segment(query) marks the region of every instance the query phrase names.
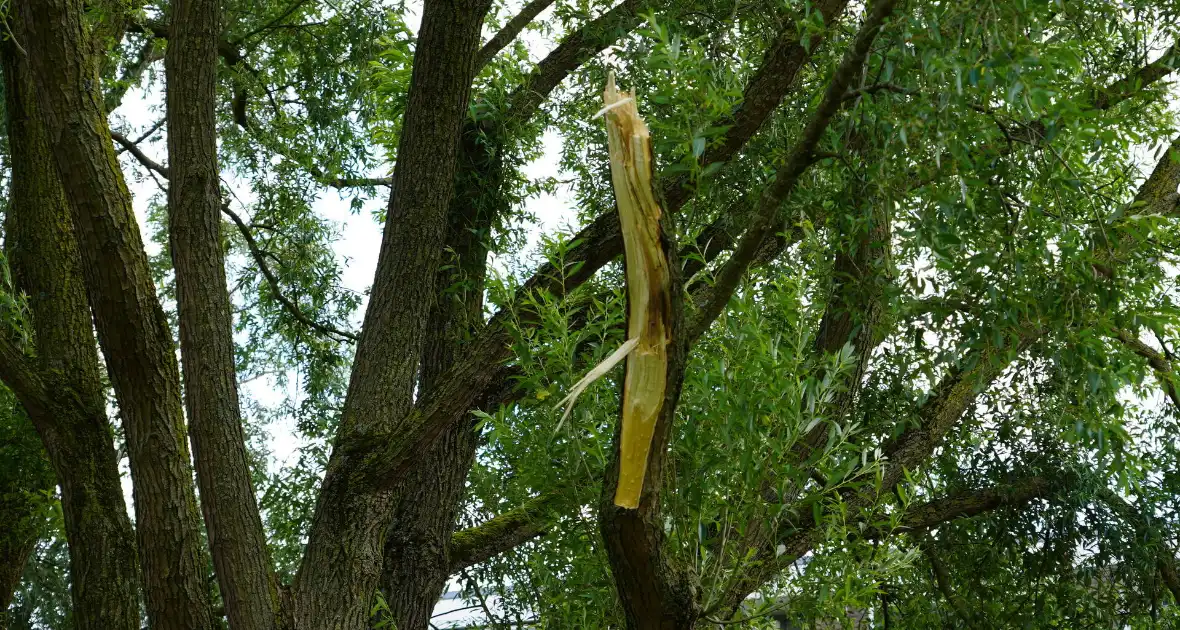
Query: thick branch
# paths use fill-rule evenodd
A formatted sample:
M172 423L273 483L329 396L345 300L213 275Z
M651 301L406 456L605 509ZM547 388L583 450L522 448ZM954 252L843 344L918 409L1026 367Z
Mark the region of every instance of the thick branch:
M22 404L28 409L30 414L47 412L51 407L52 402L49 393L36 369L25 353L5 335L0 335L0 380L17 395Z
M805 47L801 41L800 33L794 24L807 16L787 16L783 27L766 53L762 64L750 79L743 93L742 101L730 121L722 121L722 125L729 124L729 129L719 143L707 149L699 160L702 165L728 161L754 134L782 101L802 66L823 42L823 34L817 33L810 36ZM832 26L844 12L848 4L847 0L821 0L811 5L811 11L818 11L826 25ZM688 190L681 184L668 202L678 208L686 199ZM850 84L841 82L838 94L842 100ZM857 59L863 59L863 52Z
M1180 166L1180 138L1179 135L1164 152L1152 172L1140 187L1127 213L1133 215L1173 218L1180 214ZM1094 260L1092 267L1096 274L1110 279L1114 274L1114 267L1119 265L1127 255L1137 252L1142 239L1141 231L1137 229L1128 229L1117 223L1094 231Z
M38 117L28 59L13 53L13 47L3 47L7 138L12 157L9 196L4 219L4 246L13 289L26 295L36 357L29 359L37 368L55 405L42 409L17 392L58 475L49 479L49 488L59 485L63 520L70 548L71 604L76 630L140 630L140 594L135 535L126 509L103 388L93 321L82 277L82 267L67 200L53 162L49 140Z
M1052 483L1044 477L1030 477L1002 485L998 485L981 489L960 491L925 503L909 506L906 510L898 531L923 531L937 526L948 521L960 518L969 518L1004 507L1019 507L1033 500L1047 496L1053 489ZM865 536L874 539L886 533L880 530L873 530Z
M1132 97L1145 88L1156 82L1174 71L1180 63L1180 42L1176 42L1156 60L1136 70L1103 89L1096 95L1093 102L1096 109L1105 110Z
M853 44L846 53L829 83L823 99L784 164L760 198L752 225L742 237L732 255L719 270L710 291L698 304L698 311L687 327L688 339L695 340L709 327L726 305L764 241L775 227L777 214L782 203L797 186L799 179L812 162L812 156L822 135L840 106L849 87L860 72L870 48L886 19L892 12L896 0L880 0L868 15Z
M552 4L555 0L532 0L482 47L476 55L475 70L476 75L502 50L512 42L529 23Z
M654 4L656 0L624 0L613 8L569 35L546 58L539 62L532 72L510 96L508 109L511 116L519 120L526 120L532 117L551 92L570 74L640 23L640 11Z
M450 544L450 574L454 575L471 566L485 561L546 533L553 520L553 508L558 505L562 496L559 489L538 496L511 510L480 524L453 534Z
M1180 183L1180 138L1178 136L1163 153L1160 160L1138 191L1133 204L1134 214L1163 217L1175 217L1180 211L1180 192L1176 191Z
M799 16L793 16L785 21L789 25L780 32L765 55L763 64L751 78L744 91L742 101L730 121L719 121L719 126L729 126L723 141L707 150L699 161L701 165L727 161L741 149L783 99L802 66L823 41L823 34L812 34L806 48L801 44L799 34L794 25ZM681 253L685 263L684 276L690 278L725 250L732 248L738 234L748 225L758 204L753 194L743 194L739 200L724 210L697 237L695 246L687 246ZM674 211L686 203L690 192L684 179L677 179L665 187L665 197ZM847 0L825 0L812 7L823 17L825 24L832 25L846 9ZM700 257L688 257L690 252Z

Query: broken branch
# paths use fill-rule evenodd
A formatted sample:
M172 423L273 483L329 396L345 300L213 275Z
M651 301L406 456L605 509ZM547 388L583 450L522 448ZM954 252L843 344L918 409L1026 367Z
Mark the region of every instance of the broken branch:
M640 117L633 97L616 89L613 75L609 78L604 97L611 170L624 245L628 308L628 338L638 340L635 349L628 355L621 416L620 469L614 504L631 510L638 507L656 422L664 403L667 378L667 346L670 341L671 291L670 271L660 241L661 208L655 199L652 184L653 163L648 129Z

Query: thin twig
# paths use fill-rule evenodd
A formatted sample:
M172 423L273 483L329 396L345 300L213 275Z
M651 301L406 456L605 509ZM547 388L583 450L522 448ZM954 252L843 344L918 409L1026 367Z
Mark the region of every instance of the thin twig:
M280 15L261 26L251 31L231 44L235 46L240 45L252 37L273 27L284 20L309 1L307 0L297 0L284 10Z
M232 220L241 234L252 256L259 266L260 270L270 286L275 297L286 310L299 322L325 335L334 336L346 341L354 343L358 340L358 335L314 320L302 311L299 306L284 295L278 278L265 261L265 254L258 245L249 228L242 218L230 209L228 203L222 203L221 211Z
M161 118L136 139L133 142L138 145L153 135L166 123L167 118Z
M157 173L165 179L169 179L169 170L167 166L162 165L149 157L132 141L122 134L112 130L110 134L113 140L119 144L138 161L148 169Z
M974 617L964 601L954 592L946 569L934 548L934 541L927 533L921 536L920 546L927 556L939 590L967 627L973 630L977 628Z
M498 623L497 618L493 615L479 586L477 581L472 578L466 570L462 570L461 575L470 584L479 603L490 624L494 624Z

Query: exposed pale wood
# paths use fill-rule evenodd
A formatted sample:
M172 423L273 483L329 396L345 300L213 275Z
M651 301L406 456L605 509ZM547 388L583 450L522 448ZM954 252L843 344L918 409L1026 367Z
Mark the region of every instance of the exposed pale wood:
M655 198L652 185L653 166L649 132L639 115L633 96L618 90L611 75L604 96L611 170L624 244L629 311L627 337L638 341L634 351L628 355L621 417L620 474L614 502L617 506L633 509L638 507L656 422L664 402L671 311L670 274L660 241L660 207Z

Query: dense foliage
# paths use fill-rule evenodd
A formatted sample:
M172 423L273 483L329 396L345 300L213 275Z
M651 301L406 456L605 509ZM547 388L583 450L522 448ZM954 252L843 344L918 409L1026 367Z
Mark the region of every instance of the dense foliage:
M1175 551L1180 542L1180 405L1172 353L1180 334L1176 265L1180 247L1180 152L1175 114L1180 6L1168 0L1105 2L904 0L892 8L862 59L851 53L877 5L826 0L626 0L617 8L598 0L525 4L545 10L475 73L462 127L448 231L427 319L448 324L426 343L414 395L419 405L465 375L457 369L500 333L511 351L480 370L494 380L440 435L472 435L473 460L432 446L402 456L459 474L457 505L422 505L444 516L442 564L402 550L401 563L429 563L470 606L465 627L647 628L620 592L625 582L603 539L603 485L614 460L622 368L591 385L565 420L556 400L625 341L626 293L622 262L595 226L615 212L600 97L610 71L634 94L651 133L684 304L683 390L674 406L649 524L668 568L659 586L691 592L691 620L660 627L811 628L1166 628L1180 623ZM339 433L363 329L370 288L348 284L359 254L342 245L344 234L379 230L405 216L386 207L417 163L403 154L411 89L430 90L430 81L412 83L422 6L372 0L222 2L216 118L235 361L252 480L278 584L293 584L300 574L329 460L353 445ZM88 29L117 20L123 28L102 47L102 86L121 165L148 237L151 275L176 340L183 334L170 234L163 64L172 9L162 3L98 3L88 7ZM8 614L11 628L73 628L66 532L47 459L17 396L5 391L0 410L0 559L25 567ZM423 628L396 591L414 588L437 600L442 583L404 584L387 577L367 606L376 627ZM27 291L6 281L0 304L15 346L35 355ZM523 9L496 2L483 22L481 46ZM546 55L580 36L584 60L553 70ZM122 472L129 477L119 404L106 395ZM215 618L225 614L225 599L207 564ZM783 196L769 196L801 158L805 163ZM559 161L559 173L535 176L538 159ZM770 235L741 248L764 220ZM5 56L29 44L10 33ZM400 515L388 537L412 528Z

